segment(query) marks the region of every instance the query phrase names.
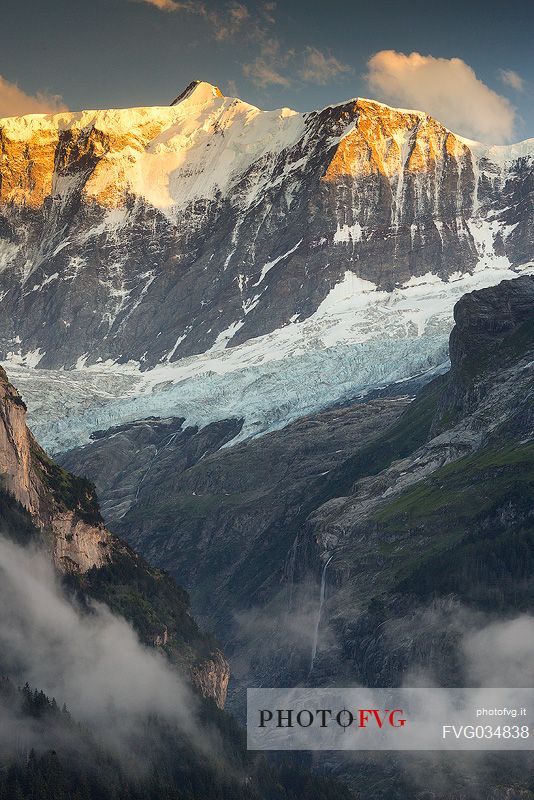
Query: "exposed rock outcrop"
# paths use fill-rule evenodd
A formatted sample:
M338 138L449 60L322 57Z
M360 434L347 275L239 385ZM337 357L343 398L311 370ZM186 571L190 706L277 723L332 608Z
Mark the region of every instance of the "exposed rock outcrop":
M62 572L85 572L91 568L103 566L111 557L112 537L106 529L98 509L93 488L89 482L76 478L57 467L37 444L26 425L26 408L18 392L9 382L5 371L0 368L0 474L5 489L13 495L27 510L47 543L56 566Z
M193 666L191 671L193 683L199 690L203 696L213 698L220 709L225 707L226 700L230 675L230 671L228 663L220 651L214 651L211 657L199 664Z
M450 379L441 400L433 427L434 432L450 426L451 422L474 411L481 401L483 392L488 388L483 376L490 369L503 369L505 364L499 363L499 359L509 361L514 359L528 340L534 305L534 278L526 276L513 281L504 281L497 286L465 295L454 309L455 326L451 332L449 348L451 363Z

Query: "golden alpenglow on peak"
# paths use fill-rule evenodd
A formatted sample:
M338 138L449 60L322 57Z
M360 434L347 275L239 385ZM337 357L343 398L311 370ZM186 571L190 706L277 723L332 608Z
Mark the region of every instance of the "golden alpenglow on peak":
M207 102L214 98L220 98L224 96L218 87L209 83L204 81L194 80L172 101L170 105L174 106L185 100L188 100L199 104Z
M435 162L448 158L463 158L468 152L468 148L462 143L440 123L424 113L393 108L377 102L358 98L352 107L345 108L342 119L346 124L345 132L341 135L323 179L326 183L345 178L353 179L378 173L388 178L397 176L403 172L433 172Z

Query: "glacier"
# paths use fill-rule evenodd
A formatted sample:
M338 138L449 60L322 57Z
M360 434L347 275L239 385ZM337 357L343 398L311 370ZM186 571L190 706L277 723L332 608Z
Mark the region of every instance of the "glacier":
M410 280L403 287L387 292L349 272L332 290L310 318L295 321L273 332L227 349L224 336L218 346L206 352L142 372L140 363L119 364L112 362L86 366L82 358L75 370L53 370L36 368L34 353L27 359L15 356L2 363L28 404L30 426L39 440L54 454L89 442L92 433L148 417L184 417L187 425L203 425L225 418L243 418L241 433L231 443L283 427L294 419L361 396L377 388L444 369L448 360L448 339L453 323L453 305L464 293L524 274L534 274L534 262L513 270L496 260L497 266L489 267L482 263L480 269L444 281L432 274Z

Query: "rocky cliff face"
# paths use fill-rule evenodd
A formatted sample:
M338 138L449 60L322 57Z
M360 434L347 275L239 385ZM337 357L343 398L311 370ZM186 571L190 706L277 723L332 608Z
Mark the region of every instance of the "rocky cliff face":
M4 487L26 508L35 514L38 509L37 492L32 480L30 435L26 426L26 407L18 393L8 381L5 371L0 370L0 412L2 423L0 427L0 470L3 477Z
M9 382L4 370L0 370L0 472L4 488L15 497L30 514L34 522L41 531L51 551L56 567L62 572L85 572L94 567L101 567L111 558L112 538L106 529L99 513L93 488L89 482L76 478L57 467L46 455L36 442L26 425L26 408L19 394Z
M212 698L220 709L224 708L226 703L230 673L229 665L222 653L218 650L214 650L209 657L195 664L191 667L191 676L193 683L204 697Z
M88 480L77 478L54 463L39 446L26 426L26 408L16 389L10 384L4 371L0 369L0 473L3 534L17 538L21 531L25 538L31 530L44 544L67 585L82 598L93 598L104 602L114 611L130 620L145 643L162 649L191 680L201 694L212 699L222 708L225 702L229 676L229 665L214 641L200 631L190 614L188 596L165 574L153 569L108 531L101 517L93 486Z
M451 333L449 347L451 362L450 380L440 403L439 411L434 422L433 429L436 433L443 427L450 427L452 421L460 419L475 411L483 398L482 394L486 389L485 382L476 379L492 365L496 367L496 353L500 352L509 357L507 342L519 330L527 331L534 306L534 283L531 279L504 282L497 287L466 295L454 309L455 325Z
M346 272L387 291L430 273L444 279L494 265L517 267L532 260L532 143L503 148L486 148L463 141L425 113L401 111L361 98L305 115L285 109L266 113L239 100L224 97L208 83L190 87L170 108L147 108L7 119L0 122L0 264L0 352L19 354L43 367L132 359L147 367L204 351L213 346L234 345L311 316Z

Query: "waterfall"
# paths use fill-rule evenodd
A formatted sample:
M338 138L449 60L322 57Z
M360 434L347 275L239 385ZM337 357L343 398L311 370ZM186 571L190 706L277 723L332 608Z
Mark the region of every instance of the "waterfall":
M309 673L311 675L313 668L317 651L318 641L322 612L326 591L326 572L329 564L333 557L333 555L328 558L328 559L324 565L321 578L320 595L319 607L317 617L312 649Z
M285 561L284 570L285 576L288 586L288 607L291 611L293 603L293 597L294 579L298 545L299 541L299 535L297 532L290 551Z

